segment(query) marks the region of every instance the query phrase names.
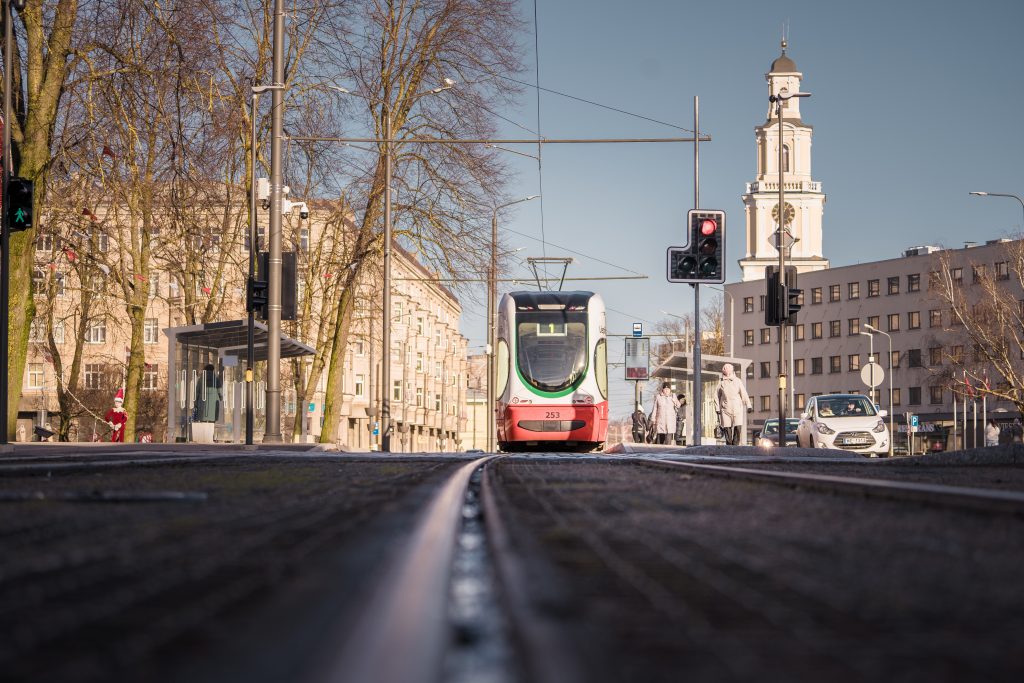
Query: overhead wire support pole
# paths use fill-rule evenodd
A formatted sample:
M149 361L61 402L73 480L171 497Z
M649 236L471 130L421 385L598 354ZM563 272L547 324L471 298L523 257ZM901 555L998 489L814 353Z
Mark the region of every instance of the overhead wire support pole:
M13 35L11 5L11 0L3 0L4 21L5 33L4 37L3 114L3 130L2 209L0 209L0 420L3 424L0 428L0 444L7 444L9 439L8 424L9 400L9 314L10 292L10 233L7 220L9 179L13 170L11 139L12 98L11 94L12 84L11 68Z
M280 383L282 264L282 193L282 154L284 95L283 88L273 90L272 103L271 161L270 184L271 213L269 222L268 313L266 416L264 443L281 443L281 390ZM275 86L284 86L284 0L275 0L273 36L273 82Z
M692 285L694 290L694 321L693 382L693 422L694 434L693 445L701 446L703 429L702 422L703 396L700 315L700 286L696 283ZM694 128L695 134L692 139L694 152L694 210L699 209L699 142L701 137L697 131L699 131L699 96L694 96L693 104L694 110ZM691 233L690 239L694 239Z

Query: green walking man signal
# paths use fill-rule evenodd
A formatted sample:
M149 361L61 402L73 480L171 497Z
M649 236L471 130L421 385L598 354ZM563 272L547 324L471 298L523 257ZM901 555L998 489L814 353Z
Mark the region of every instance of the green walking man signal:
M3 201L6 208L7 229L10 233L31 229L33 225L33 181L16 177L12 177L8 179L7 194Z

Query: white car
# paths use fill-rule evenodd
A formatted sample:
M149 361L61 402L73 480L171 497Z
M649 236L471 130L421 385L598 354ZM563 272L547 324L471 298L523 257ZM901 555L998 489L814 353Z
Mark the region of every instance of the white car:
M868 455L872 457L889 455L889 432L883 419L888 413L884 410L877 410L867 396L855 394L831 394L813 397L800 417L797 433L798 445L805 447L842 449Z

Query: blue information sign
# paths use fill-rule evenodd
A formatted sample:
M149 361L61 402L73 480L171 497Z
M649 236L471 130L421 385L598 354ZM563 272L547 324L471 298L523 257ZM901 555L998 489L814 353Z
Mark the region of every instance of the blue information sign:
M919 426L919 416L917 415L912 415L911 418L911 424L914 428Z

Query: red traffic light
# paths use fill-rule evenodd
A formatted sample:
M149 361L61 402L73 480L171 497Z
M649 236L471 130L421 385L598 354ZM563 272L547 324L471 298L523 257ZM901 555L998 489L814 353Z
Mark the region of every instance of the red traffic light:
M707 236L714 234L718 227L717 222L712 219L702 219L700 225L700 231L702 235Z

